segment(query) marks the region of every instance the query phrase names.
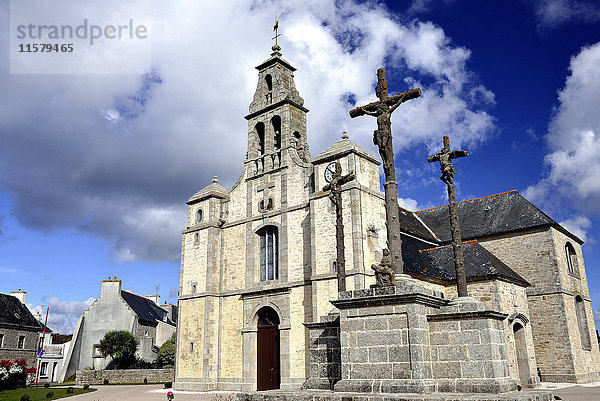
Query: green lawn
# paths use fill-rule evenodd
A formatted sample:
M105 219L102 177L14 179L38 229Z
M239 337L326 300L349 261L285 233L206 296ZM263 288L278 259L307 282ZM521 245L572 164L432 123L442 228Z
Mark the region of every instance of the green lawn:
M49 392L54 392L54 397L52 399L57 399L90 392L96 390L92 388L85 390L81 388L74 388L74 394L67 394L66 388L60 388L52 387L50 388L22 388L14 390L4 390L0 391L0 401L20 401L21 396L25 394L29 395L31 401L46 401L50 399L45 396Z

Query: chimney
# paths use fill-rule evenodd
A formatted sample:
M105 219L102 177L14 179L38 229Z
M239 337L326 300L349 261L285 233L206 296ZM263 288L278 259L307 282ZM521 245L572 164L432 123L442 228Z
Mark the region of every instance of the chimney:
M158 294L154 294L156 295L149 295L144 297L152 301L157 305L160 306L160 295Z
M11 290L10 295L16 297L21 303L25 304L26 296L27 292L20 289L17 291L12 291Z
M106 280L102 280L101 294L100 296L101 298L108 297L112 298L121 296L121 280L118 280L116 277L112 278L110 277Z

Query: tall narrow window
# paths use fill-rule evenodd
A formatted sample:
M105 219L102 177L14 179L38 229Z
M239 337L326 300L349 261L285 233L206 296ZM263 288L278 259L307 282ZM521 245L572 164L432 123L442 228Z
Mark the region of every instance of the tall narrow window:
M260 122L261 123L256 124L255 128L258 144L258 154L259 156L264 154L265 152L265 127L264 123Z
M273 126L274 138L274 150L279 150L281 147L281 118L278 116L274 116L271 120L272 128Z
M278 235L277 228L273 226L267 226L258 233L260 240L260 281L277 280L278 278Z
M0 349L3 345L4 334L0 334Z
M26 336L19 336L18 341L18 348L20 349L24 349L25 337Z
M575 302L576 314L580 335L582 348L587 350L591 350L591 342L586 312L585 304L581 296L575 296Z
M266 99L267 103L272 103L273 96L272 91L272 76L269 74L267 74L265 78L266 83L267 87Z
M565 246L565 250L567 262L568 272L572 274L579 275L578 262L577 254L576 253L574 248L570 242L567 242Z
M196 213L196 223L198 223L202 222L203 216L203 211L202 209L198 209Z

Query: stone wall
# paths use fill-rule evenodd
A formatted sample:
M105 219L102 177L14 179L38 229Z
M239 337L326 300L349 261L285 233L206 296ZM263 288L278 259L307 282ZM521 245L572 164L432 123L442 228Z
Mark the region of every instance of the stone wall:
M317 323L305 323L305 325L310 331L310 376L304 384L302 388L313 389L333 390L335 385L341 378L341 358L340 335L339 314L333 313L321 318L321 322Z
M159 382L172 382L174 378L174 369L130 369L126 370L78 370L76 373L76 385L91 384L102 384L106 378L111 384L118 383L143 383L146 378L148 383Z
M0 360L9 360L12 362L16 359L25 359L29 367L36 367L36 353L38 346L39 336L39 332L36 332L28 330L12 329L0 327L0 334L3 334L2 344L0 348ZM18 348L19 336L25 336L23 348Z

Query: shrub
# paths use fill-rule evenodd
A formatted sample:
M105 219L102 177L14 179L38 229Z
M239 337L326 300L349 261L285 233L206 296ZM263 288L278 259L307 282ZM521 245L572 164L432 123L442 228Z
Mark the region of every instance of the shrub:
M110 384L109 383L109 381L107 378L103 380L103 384L106 385Z
M7 360L0 360L0 390L5 389L14 389L27 386L27 381L31 379L32 375L30 372L36 370L27 368L27 362L23 359L18 359L14 361L14 363Z
M46 399L47 397L49 399L54 398L54 392L51 391L46 394Z
M84 384L83 387L84 391L85 390L89 389L89 384Z
M25 394L20 397L20 401L30 401L30 396L26 394Z
M69 394L74 394L74 389L73 387L69 387L66 389L66 393Z
M45 388L49 388L50 387L49 383L46 383L42 386Z
M164 382L164 387L165 389L172 388L172 382L166 382L165 384Z
M104 337L100 342L99 349L103 356L111 356L114 369L119 369L119 365L122 361L125 362L134 358L137 346L139 343L132 334L126 331L111 331L106 333Z
M157 368L173 368L175 359L176 337L175 333L160 347L156 361Z

